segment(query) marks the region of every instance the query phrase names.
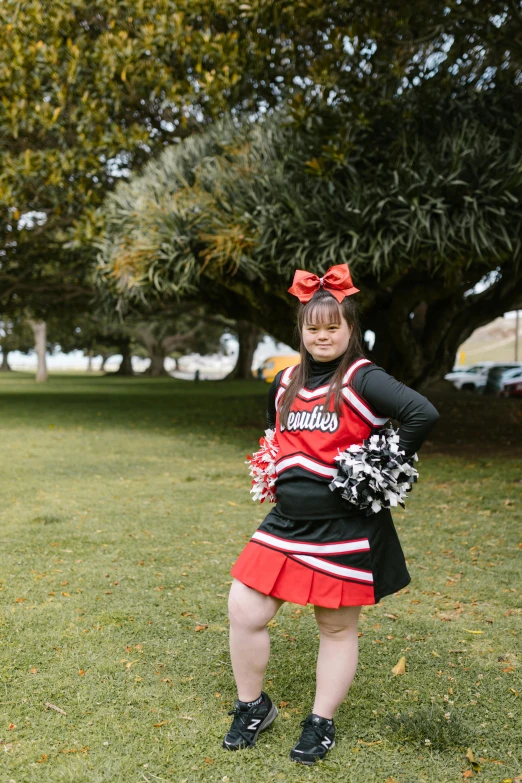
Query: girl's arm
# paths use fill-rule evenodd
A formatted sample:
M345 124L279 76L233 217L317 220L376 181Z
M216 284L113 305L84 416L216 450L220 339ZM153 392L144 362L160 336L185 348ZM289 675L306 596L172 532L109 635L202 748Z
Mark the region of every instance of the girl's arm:
M361 366L352 381L352 385L356 392L367 401L376 412L399 421L400 425L398 432L400 437L399 446L409 457L417 451L425 440L439 418L439 414L433 405L422 395L400 382L375 364Z

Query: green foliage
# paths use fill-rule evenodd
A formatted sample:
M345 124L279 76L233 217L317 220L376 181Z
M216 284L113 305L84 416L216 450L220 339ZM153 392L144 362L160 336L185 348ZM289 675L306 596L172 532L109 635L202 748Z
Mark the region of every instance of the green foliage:
M120 290L137 296L150 289L169 294L189 294L202 277L217 278L226 286L276 276L283 291L295 267L321 271L332 263L348 262L361 284L371 288L379 281L395 283L412 269L445 285L471 286L486 273L499 267L517 268L520 255L522 176L519 132L489 96L479 96L473 101L453 101L440 120L433 119L426 131L419 114L393 136L353 124L334 134L346 150L333 161L329 147L325 146L323 122L298 134L280 118L240 129L229 121L164 153L128 184L122 184L108 201L106 242L102 246L105 276L118 282Z
M90 293L89 274L93 241L100 224L95 211L117 179L139 168L166 145L187 138L231 111L237 116L257 118L278 106L290 105L294 123L306 126L323 106L342 107L366 124L400 92L432 81L435 71L455 87L492 85L493 78L514 82L520 70L520 52L516 8L500 0L464 0L458 3L417 1L407 3L313 2L267 3L263 1L217 3L206 0L126 0L120 3L85 0L52 2L5 0L0 7L0 248L5 254L0 272L0 293L6 306L30 301L43 313L54 294L54 304L75 300L77 308ZM327 154L333 161L343 154L343 142L333 139ZM78 243L74 253L62 247L69 230L74 229ZM233 230L228 244L236 248L238 238Z

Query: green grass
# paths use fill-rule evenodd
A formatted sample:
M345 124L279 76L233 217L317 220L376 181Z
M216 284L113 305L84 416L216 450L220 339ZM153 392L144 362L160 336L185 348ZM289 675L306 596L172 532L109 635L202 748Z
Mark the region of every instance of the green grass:
M277 703L284 702L279 718L251 751L233 754L220 749L235 691L228 655L226 603L230 566L266 510L251 502L245 458L262 432L266 385L254 383L184 383L179 381L62 376L38 387L30 376L15 374L0 378L0 435L2 447L0 581L0 781L51 783L191 781L334 781L416 783L459 781L471 765L465 755L469 746L482 769L472 774L483 783L499 783L520 774L520 568L517 562L522 486L519 460L426 455L420 462L421 480L404 511L394 514L413 579L409 588L362 612L359 669L353 686L336 719L338 742L326 761L313 770L292 764L287 756L313 700L317 632L311 609L285 605L271 625L273 648L266 688ZM404 654L407 674L393 678L390 670ZM66 715L44 707L47 701L63 709Z

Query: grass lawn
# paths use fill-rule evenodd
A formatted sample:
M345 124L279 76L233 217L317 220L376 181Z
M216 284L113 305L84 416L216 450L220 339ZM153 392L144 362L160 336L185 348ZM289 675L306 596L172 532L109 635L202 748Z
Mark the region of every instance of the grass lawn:
M266 385L255 383L190 383L172 380L124 379L65 375L38 386L29 375L14 373L0 378L0 433L2 448L0 586L0 781L55 783L226 781L240 783L275 781L352 781L356 783L450 783L471 777L483 783L512 780L522 773L520 649L520 513L522 502L522 467L515 455L445 454L442 448L427 449L419 464L421 476L406 509L394 515L412 576L410 587L363 611L360 627L360 666L352 690L336 716L338 743L325 762L312 769L291 764L287 755L312 704L317 635L311 607L284 606L271 625L273 647L266 688L280 708L280 717L251 750L233 754L220 749L235 694L228 652L226 604L230 566L266 510L251 502L245 456L262 432ZM407 673L393 678L392 669L404 654ZM465 755L470 747L476 764Z

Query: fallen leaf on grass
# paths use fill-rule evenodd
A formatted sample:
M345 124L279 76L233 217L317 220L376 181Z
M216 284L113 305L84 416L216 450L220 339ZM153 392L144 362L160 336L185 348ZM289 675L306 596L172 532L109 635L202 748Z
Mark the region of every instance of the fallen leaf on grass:
M393 667L392 672L393 676L395 676L405 674L406 670L406 660L405 656L402 656L399 660L395 667Z
M289 702L285 701L281 701L279 704L280 709L281 708L285 708L284 707L288 706Z
M37 667L32 667L30 670L30 674L36 674L38 671Z
M21 603L25 601L26 599L27 598L20 597L16 599L17 604L18 603Z
M472 634L483 634L484 632L485 631L479 630L473 630L464 628L465 631Z
M136 660L129 662L126 663L126 668L127 670L131 668L135 663L139 661L139 659L136 659Z
M168 723L170 723L170 721L166 720L164 720L154 724L154 728L158 728Z
M78 671L78 675L82 677L85 676L85 671L82 669L81 669Z
M208 757L205 757L204 761L208 764L214 764L215 762L216 761Z
M199 624L195 626L194 631L197 632L204 630L208 628L208 625L206 624Z
M462 773L462 777L465 779L472 777L474 773L473 772L472 770L466 770L466 771Z
M181 616L184 617L193 617L194 615L192 612L184 611L185 612L181 612Z
M50 709L59 713L65 716L68 714L62 709L51 703L47 702L45 702L45 709Z
M48 756L47 754L42 754L41 758L37 760L38 765L39 764L47 762Z
M16 729L16 725L12 723L10 723L8 727L8 730L12 730Z
M397 615L385 613L384 616L385 617L386 617L393 620L397 620L398 618L398 616Z
M181 719L188 720L194 720L194 718L190 716L186 716L182 715L178 717Z
M379 744L380 744L385 740L381 740L368 742L358 738L357 743L367 746L373 746Z
M474 771L478 771L481 769L481 765L475 759L473 752L470 747L468 748L466 753L466 757L471 764L473 768Z

